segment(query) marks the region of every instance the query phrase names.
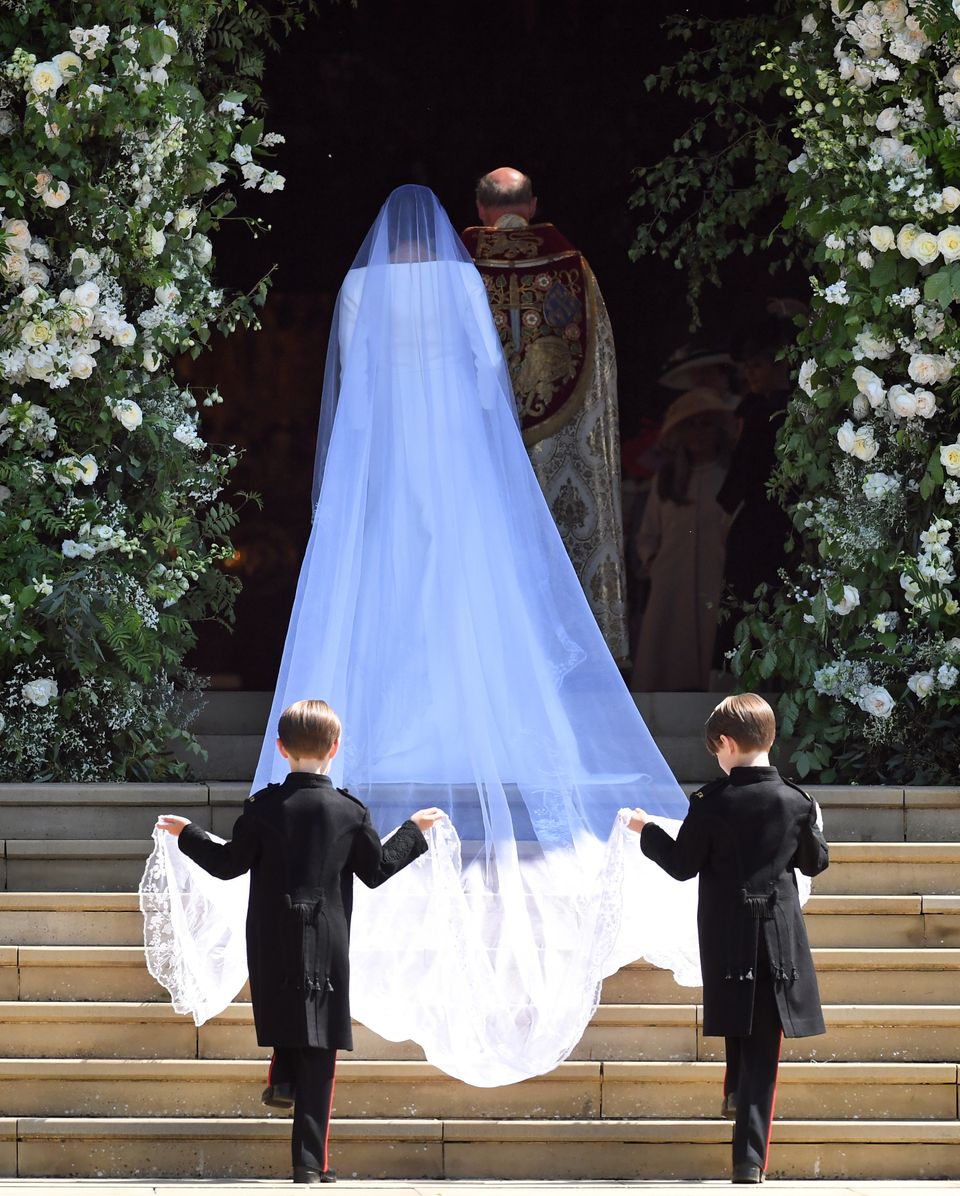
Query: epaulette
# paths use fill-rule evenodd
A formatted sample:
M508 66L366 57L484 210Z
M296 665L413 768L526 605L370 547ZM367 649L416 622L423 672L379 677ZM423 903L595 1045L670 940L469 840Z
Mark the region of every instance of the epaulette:
M728 779L727 777L722 777L709 782L692 793L689 798L691 804L696 800L708 797L726 786Z
M265 795L270 791L280 787L280 783L275 782L271 782L256 792L248 796L245 800L245 802L253 802Z
M337 787L337 792L363 808L365 808L363 802L348 791L346 789Z
M807 792L796 782L787 777L781 775L781 780L788 786L798 792L809 801L813 802L814 800L812 796Z

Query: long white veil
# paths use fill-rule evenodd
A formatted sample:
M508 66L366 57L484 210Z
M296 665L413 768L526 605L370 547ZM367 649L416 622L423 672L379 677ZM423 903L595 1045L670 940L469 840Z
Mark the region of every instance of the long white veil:
M674 969L681 982L698 983L694 887L677 885L645 859L617 816L621 808L639 805L666 820L682 818L687 802L647 730L603 640L539 488L522 442L503 356L480 277L432 191L407 185L389 196L344 282L333 319L322 403L313 527L304 558L255 786L281 779L287 769L273 746L280 711L296 699L322 696L343 716L344 740L333 777L368 805L383 835L419 806L440 805L452 819L431 833L431 852L379 890L358 892L353 933L351 998L355 1017L385 1037L419 1041L431 1062L477 1086L499 1085L547 1071L572 1051L597 1005L602 977L640 956Z

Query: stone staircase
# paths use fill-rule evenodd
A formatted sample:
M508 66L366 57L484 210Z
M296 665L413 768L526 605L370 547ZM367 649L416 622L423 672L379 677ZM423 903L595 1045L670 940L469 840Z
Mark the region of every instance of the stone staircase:
M174 1012L144 968L136 890L156 813L174 810L227 835L248 785L210 780L185 785L0 785L0 1177L286 1177L289 1169L289 1122L260 1106L265 1053L256 1046L245 992L224 1014L200 1028ZM831 869L816 881L807 916L827 1013L827 1036L785 1043L771 1158L771 1174L791 1178L960 1178L960 789L817 788L832 852ZM357 1049L339 1063L332 1163L344 1177L558 1179L724 1177L729 1165L730 1124L718 1119L722 1041L703 1038L699 991L676 987L670 975L638 962L608 980L600 1008L571 1059L551 1074L503 1089L471 1089L427 1065L414 1045L389 1043L357 1026ZM202 727L216 775L248 775L264 720L263 695L236 694L213 702ZM637 700L677 768L688 781L713 775L709 760L700 768L697 735L715 695L647 695Z

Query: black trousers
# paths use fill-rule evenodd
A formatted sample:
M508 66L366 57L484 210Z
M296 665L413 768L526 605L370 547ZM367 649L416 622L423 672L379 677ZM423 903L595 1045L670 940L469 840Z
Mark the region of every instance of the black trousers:
M727 1068L724 1081L724 1095L735 1091L737 1105L732 1148L733 1163L752 1163L766 1171L775 1101L778 1069L783 1033L772 981L765 960L759 961L758 976L755 986L753 1021L750 1035L740 1037L726 1037L725 1042Z
M335 1079L336 1051L332 1049L304 1047L275 1048L268 1084L289 1083L295 1087L295 1101L292 1132L292 1163L294 1168L304 1168L322 1173L328 1170L328 1143Z

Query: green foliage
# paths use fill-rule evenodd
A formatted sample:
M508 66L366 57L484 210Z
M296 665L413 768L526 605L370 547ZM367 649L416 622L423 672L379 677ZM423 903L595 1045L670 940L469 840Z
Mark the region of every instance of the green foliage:
M270 278L246 294L226 295L213 284L213 234L235 206L235 185L271 192L284 184L267 162L275 142L259 116L263 50L304 19L311 4L92 2L63 5L22 0L0 16L0 188L3 206L0 248L0 670L0 780L154 779L185 774L169 755L169 741L195 746L186 730L196 707L198 680L182 666L200 620L231 622L238 581L222 570L241 501L221 496L237 452L228 446L210 449L201 437L198 403L220 402L217 392L198 396L177 384L170 363L181 352L199 353L213 330L256 324Z
M720 285L722 263L733 255L762 251L778 264L792 265L799 248L790 226L780 220L791 151L789 110L772 77L759 71L763 46L773 44L784 25L782 3L766 14L723 20L676 15L667 22L668 36L690 46L677 62L665 66L645 80L647 90L684 99L694 115L673 142L672 153L652 165L635 168L637 186L630 201L641 217L631 252L633 260L655 253L685 274L693 324L699 322L698 301L704 284Z

